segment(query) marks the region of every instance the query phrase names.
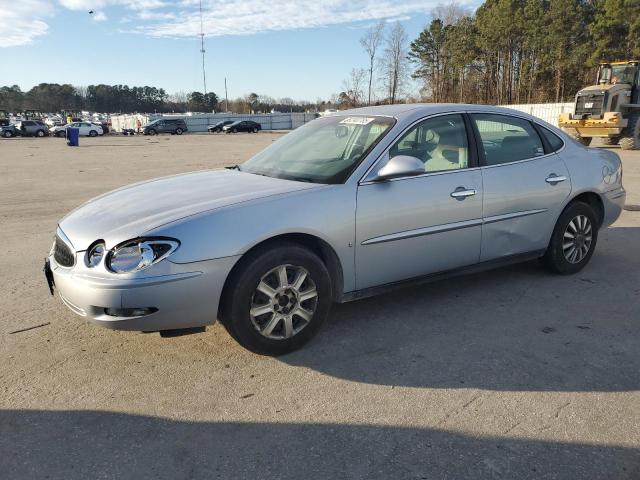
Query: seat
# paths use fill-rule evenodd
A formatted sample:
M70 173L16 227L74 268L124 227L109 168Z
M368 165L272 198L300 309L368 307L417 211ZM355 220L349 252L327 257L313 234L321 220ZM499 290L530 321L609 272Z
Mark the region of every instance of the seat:
M439 133L439 138L436 147L430 152L430 157L425 163L425 171L430 172L459 169L468 167L468 151L466 138L463 139L464 131L454 130L446 130Z

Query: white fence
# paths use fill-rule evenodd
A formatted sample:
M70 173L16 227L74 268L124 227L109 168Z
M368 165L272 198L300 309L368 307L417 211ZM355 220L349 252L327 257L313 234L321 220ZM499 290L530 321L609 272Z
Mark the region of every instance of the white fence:
M184 119L190 132L206 132L208 126L221 121L231 120L235 121L246 120L254 121L260 124L263 130L287 130L294 129L314 119L317 115L314 113L272 113L268 114L196 114L192 115L166 114L162 115L158 114L142 115L119 115L111 117L112 129L116 132L121 132L123 128L136 129L136 122L139 118L143 126L144 125L158 118L179 118Z
M251 120L257 122L266 130L285 130L294 129L316 118L318 114L312 113L272 113L268 114L205 114L183 115L175 114L152 114L148 115L140 114L111 116L112 128L115 132L121 132L123 128L136 129L136 120L140 119L142 126L160 117L173 118L180 118L185 119L189 132L206 132L209 125L226 120ZM553 125L557 125L559 114L573 111L573 103L553 103L551 104L535 104L503 105L503 107L521 111L533 115Z
M569 113L573 112L574 103L552 103L550 104L531 104L509 105L502 105L502 107L513 109L535 116L553 125L558 126L558 118L561 113Z

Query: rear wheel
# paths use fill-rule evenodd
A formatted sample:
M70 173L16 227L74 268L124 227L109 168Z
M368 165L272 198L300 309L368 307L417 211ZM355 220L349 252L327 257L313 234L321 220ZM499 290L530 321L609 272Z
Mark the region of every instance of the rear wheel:
M288 244L257 252L244 259L228 281L228 289L223 300L221 315L224 326L241 345L254 352L265 355L281 355L300 348L316 334L328 315L332 300L330 276L323 262L312 252L296 244Z
M36 135L37 137L41 137L40 138L45 136L45 132L42 130L37 130Z
M3 136L6 138L9 138L13 136L11 132L11 131L8 130L3 132Z
M156 133L157 133L155 129L149 129L148 132L148 134L152 136L156 135Z
M548 247L542 259L543 264L552 271L561 274L571 274L580 271L589 261L596 246L599 226L596 214L591 206L582 202L576 202L569 205L560 216L557 222Z
M593 137L588 137L574 136L574 139L580 143L585 146L589 146L591 144L592 138Z
M640 149L640 112L635 112L627 118L628 122L627 127L623 131L619 141L620 149L627 150L633 150Z
M175 134L180 135L184 132L183 131L181 128L177 128L175 131Z
M256 127L254 127L252 131L253 133L257 133L258 132L258 128Z
M98 134L97 131L93 130L92 129L89 133L90 138L91 137L95 137L99 135Z

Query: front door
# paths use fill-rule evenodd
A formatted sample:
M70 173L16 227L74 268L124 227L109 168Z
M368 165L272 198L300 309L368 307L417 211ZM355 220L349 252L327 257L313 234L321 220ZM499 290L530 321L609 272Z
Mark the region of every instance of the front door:
M361 289L408 279L473 264L479 261L482 223L482 180L480 171L471 160L468 138L462 114L431 117L409 128L389 150L389 156L410 155L421 160L425 167L424 175L393 179L378 183L366 181L358 187L356 218L356 288ZM384 165L377 164L376 170Z
M485 114L472 114L471 118L479 137L484 191L484 221L482 237L482 261L546 249L552 232L565 200L570 195L571 185L568 170L560 157L544 147L542 140L533 126L528 120L507 115Z

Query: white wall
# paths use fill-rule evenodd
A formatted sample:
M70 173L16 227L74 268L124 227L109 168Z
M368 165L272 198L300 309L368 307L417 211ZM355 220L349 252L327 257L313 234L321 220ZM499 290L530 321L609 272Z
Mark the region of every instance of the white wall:
M162 115L156 114L148 115L120 115L111 117L112 127L115 132L121 132L123 128L135 128L137 118L141 119L143 126L147 123L163 116L167 118L179 118L184 119L190 132L206 132L208 126L216 123L220 121L231 120L251 120L260 124L264 130L285 130L294 129L316 118L316 114L312 113L272 113L268 114L195 114L191 115L169 114Z
M553 125L558 126L558 118L561 113L572 113L574 105L573 103L551 103L547 104L531 104L509 105L502 105L502 107L513 109L535 116Z

